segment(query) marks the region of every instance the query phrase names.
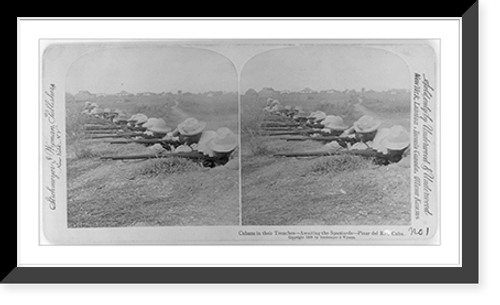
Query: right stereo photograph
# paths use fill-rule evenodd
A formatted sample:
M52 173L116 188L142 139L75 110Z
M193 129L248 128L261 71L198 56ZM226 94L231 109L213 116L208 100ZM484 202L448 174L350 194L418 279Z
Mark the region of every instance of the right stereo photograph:
M434 183L430 163L435 161L435 151L426 149L432 136L430 109L424 104L434 93L435 74L422 74L411 67L425 67L426 71L435 71L436 59L434 49L424 44L398 43L382 46L372 42L350 44L285 46L260 53L247 62L241 73L240 93L241 131L241 184L242 226L409 226L418 219L420 213L436 213L429 208L430 184ZM414 199L413 205L418 211L412 213L412 195ZM419 174L423 167L430 169Z

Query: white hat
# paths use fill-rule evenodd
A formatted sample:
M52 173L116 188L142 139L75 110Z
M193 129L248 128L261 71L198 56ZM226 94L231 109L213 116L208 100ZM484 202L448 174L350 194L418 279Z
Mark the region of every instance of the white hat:
M387 153L387 148L381 144L381 141L387 137L391 132L389 128L382 128L378 130L374 138L372 143L372 147L379 152L385 154Z
M218 129L216 133L216 137L211 139L206 145L209 148L216 152L229 152L235 149L238 145L238 140L235 134L228 128L223 127Z
M136 118L137 114L132 115L127 121L130 122L135 122L136 120Z
M203 131L197 146L196 150L201 152L205 154L206 155L213 155L213 151L209 148L207 147L207 143L211 140L217 137L217 132L212 130L207 130Z
M326 113L322 111L318 111L311 113L312 114L308 117L310 118L312 118L317 122L322 120L326 117Z
M321 123L325 128L329 128L329 129L342 131L348 128L348 126L344 124L342 117L333 115L327 115L321 122Z
M171 131L171 128L168 127L166 123L163 119L159 118L155 123L154 125L148 128L150 131L158 133L167 133Z
M337 141L333 141L328 143L323 146L324 149L330 151L334 151L342 149L342 147Z
M380 144L388 149L393 150L402 150L410 145L410 135L402 125L396 125L390 128L390 133L388 136L381 140Z
M190 146L186 145L181 145L179 146L175 149L176 154L178 152L192 152L193 149Z
M158 119L156 118L148 118L147 121L141 126L148 128L154 125Z
M160 152L165 150L161 144L157 143L149 147L148 148L157 152Z
M368 115L364 115L366 116L363 116L354 123L354 128L357 133L370 133L376 130L380 125L381 123L382 122Z
M91 114L102 114L104 112L102 108L98 107L95 108L94 107L90 113Z
M197 134L201 133L204 128L206 127L206 123L198 120L194 118L190 117L191 118L188 118L177 126L178 130L181 135L186 135L188 136Z
M140 113L138 114L137 114L135 118L136 122L136 124L141 124L145 123L148 119L149 118L145 115Z
M126 122L128 119L128 115L127 115L123 112L118 112L118 116L116 116L113 120L114 123L122 122Z
M351 150L364 150L369 148L366 144L361 142L358 142L353 145L352 144Z

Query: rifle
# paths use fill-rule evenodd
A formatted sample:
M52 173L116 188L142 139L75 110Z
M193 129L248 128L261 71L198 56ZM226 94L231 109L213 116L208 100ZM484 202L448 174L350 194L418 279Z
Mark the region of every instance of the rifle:
M126 125L122 125L106 124L107 125L99 124L85 124L83 128L87 131L102 131L113 130L126 129L132 131L146 131L147 129L146 127L140 126L131 127Z
M124 127L117 126L110 124L85 124L84 127L85 130L101 130L116 129L120 129Z
M143 132L147 130L147 128L142 126L136 126L134 127L127 127L128 130L135 131L139 131Z
M267 133L268 134L262 134L265 136L273 136L292 135L305 135L310 134L321 133L319 130L305 129L301 130L297 130L283 131Z
M158 144L168 144L176 146L174 145L180 144L178 141L161 139L138 139L136 140L113 140L108 143L111 144L125 144L132 143L143 144L147 146L149 145Z
M301 126L300 124L296 123L281 123L275 122L277 123L263 123L262 122L261 127L296 127Z
M347 142L353 144L359 141L355 138L350 137L330 136L321 136L317 137L311 137L291 138L280 138L287 141L304 141L309 140L325 142L339 141L343 142Z
M260 129L267 131L298 131L303 130L303 128L295 127L265 127Z
M290 118L281 116L266 116L263 120L263 122L267 122L271 123L276 122L274 123L285 122L292 122L292 120Z
M301 123L304 123L308 121L308 118L306 117L293 117L293 119L292 117L293 121Z
M324 125L320 124L306 124L307 127L314 128L318 128L323 129L324 127Z
M131 137L142 137L146 136L142 133L128 132L130 133L126 133L108 134L104 134L94 135L96 136L91 135L92 140L93 139L104 138L112 138Z
M125 130L118 129L115 129L111 130L86 130L85 133L87 135L94 135L111 134L116 134L121 132L122 134L124 131Z
M113 123L101 117L89 116L87 120L87 121L89 124L104 125L109 125Z
M123 155L115 156L104 156L99 159L106 160L130 160L145 159L168 158L184 158L197 161L201 161L205 167L213 167L219 165L223 165L229 161L229 155L217 156L211 157L199 152L179 152L177 153L169 153L147 154L131 155L121 156Z
M316 151L310 152L288 153L278 153L273 155L276 157L318 157L322 156L345 155L355 155L370 158L375 158L385 162L383 163L394 162L398 162L402 157L402 152L397 154L391 154L385 155L375 150L371 149L364 150L350 150L328 151Z
M126 155L110 156L103 156L99 159L122 160L146 159L159 158L171 158L176 157L199 160L198 159L212 158L198 152L179 152L177 153L171 153L163 154L165 153L151 154Z

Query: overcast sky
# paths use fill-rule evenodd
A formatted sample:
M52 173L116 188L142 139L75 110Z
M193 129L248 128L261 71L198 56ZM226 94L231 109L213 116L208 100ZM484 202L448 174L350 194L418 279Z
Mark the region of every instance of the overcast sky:
M97 51L86 55L75 61L69 69L66 78L66 91L74 94L81 90L87 90L93 93L104 93L113 94L124 90L131 93L136 93L149 91L158 93L163 92L175 92L179 91L196 93L211 91L228 91L237 92L237 75L232 63L225 57L212 51L188 48L150 48L121 48Z
M271 87L276 90L285 90L298 91L308 87L313 90L319 91L323 90L334 89L342 91L346 89L372 89L377 91L392 89L410 89L410 73L407 65L401 58L394 54L384 50L366 47L352 46L318 46L316 47L294 47L268 51L257 55L246 64L241 75L241 88L243 93L252 88L258 91L265 87Z
M131 93L136 93L149 91L158 93L183 91L195 93L211 91L227 91L236 92L238 87L235 68L229 59L215 52L201 49L173 47L163 47L129 48L120 47L112 49L97 51L86 55L75 61L67 72L67 91L74 94L81 90L87 90L93 93L104 93L113 94L124 90ZM271 87L277 90L299 91L307 87L317 91L331 89L339 90L364 88L367 90L410 89L410 77L408 67L402 59L393 53L375 48L355 46L317 46L315 47L295 47L266 51L257 55L248 61L241 72L241 92L243 93L252 88L258 91L265 87Z

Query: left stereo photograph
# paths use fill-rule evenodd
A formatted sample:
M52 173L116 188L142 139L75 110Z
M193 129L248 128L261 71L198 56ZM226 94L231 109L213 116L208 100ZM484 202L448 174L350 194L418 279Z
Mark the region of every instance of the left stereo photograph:
M237 73L232 62L219 53L209 49L172 42L80 41L41 41L41 101L43 178L42 195L42 230L48 243L99 242L101 236L122 235L124 229L138 228L175 227L171 232L152 232L153 238L142 239L140 235L152 233L133 230L136 240L160 241L165 239L183 241L178 228L204 226L234 226L240 225L238 89ZM202 239L198 230L190 239L197 240ZM98 229L84 232L89 228Z

